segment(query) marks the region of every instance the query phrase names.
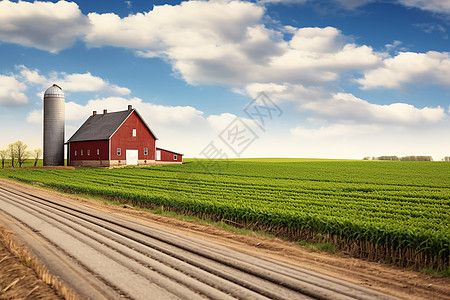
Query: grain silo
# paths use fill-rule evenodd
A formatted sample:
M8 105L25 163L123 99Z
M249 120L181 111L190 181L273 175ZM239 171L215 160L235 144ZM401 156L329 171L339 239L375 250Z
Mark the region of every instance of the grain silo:
M65 120L65 95L62 89L58 85L54 84L46 90L44 94L44 132L43 136L44 140L43 149L43 155L44 159L43 164L45 166L64 166L64 142Z

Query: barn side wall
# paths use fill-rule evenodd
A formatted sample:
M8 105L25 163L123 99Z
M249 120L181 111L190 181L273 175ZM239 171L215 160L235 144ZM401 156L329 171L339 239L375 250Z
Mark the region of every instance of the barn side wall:
M155 138L148 129L136 113L134 111L127 119L117 131L113 135L111 138L111 165L116 164L113 160L118 162L117 165L126 164L126 150L138 150L138 160L143 162L146 161L150 162L155 160ZM121 154L117 156L117 148L121 148ZM133 136L133 129L136 129L136 137ZM147 155L144 154L144 148L148 149Z
M102 140L100 141L94 141L70 142L69 152L70 164L72 166L109 166L109 140ZM97 149L98 151L99 154L97 154Z
M156 148L157 151L161 151L161 160L157 161L158 162L163 162L178 163L182 163L182 155L171 151L159 148ZM178 156L177 157L177 159L174 159L174 155Z

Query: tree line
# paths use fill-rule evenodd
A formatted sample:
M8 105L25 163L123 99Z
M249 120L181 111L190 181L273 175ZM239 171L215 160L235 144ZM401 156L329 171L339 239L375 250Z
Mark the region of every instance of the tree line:
M34 159L34 166L36 166L39 160L43 153L41 148L28 151L28 146L21 141L17 141L17 142L9 144L7 149L3 150L0 150L1 165L3 169L8 160L10 160L10 166L15 167L17 166L22 167L23 164L27 159L32 158Z
M393 161L433 161L432 157L430 156L406 156L402 157L394 156L386 156L372 157L368 156L363 159L365 160L374 160ZM447 156L442 159L442 161L450 161L450 156Z

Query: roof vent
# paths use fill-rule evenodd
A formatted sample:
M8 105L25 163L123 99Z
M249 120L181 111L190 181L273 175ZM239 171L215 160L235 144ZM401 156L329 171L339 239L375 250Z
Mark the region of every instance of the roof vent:
M107 109L104 109L103 112L103 114L107 114Z

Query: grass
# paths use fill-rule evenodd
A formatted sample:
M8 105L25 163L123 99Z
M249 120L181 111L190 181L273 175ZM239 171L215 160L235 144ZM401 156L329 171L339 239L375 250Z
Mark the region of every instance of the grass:
M330 253L335 254L338 252L338 249L332 244L328 242L320 243L313 243L303 240L304 241L296 242L297 245L311 249L318 251L321 251Z
M440 271L436 271L435 269L427 267L420 269L420 272L424 274L436 276L437 275L448 277L450 277L450 268L448 268L445 270Z
M22 165L22 168L25 168L34 167L35 160L33 159L26 159ZM12 169L11 164L11 159L10 161L9 159L5 161L4 169ZM43 165L43 159L39 159L36 165L36 167L42 167ZM17 161L15 161L15 166L13 166L17 169L19 169L21 168L17 165ZM65 158L65 165L67 165L67 161ZM0 169L1 167L1 161L0 163Z

